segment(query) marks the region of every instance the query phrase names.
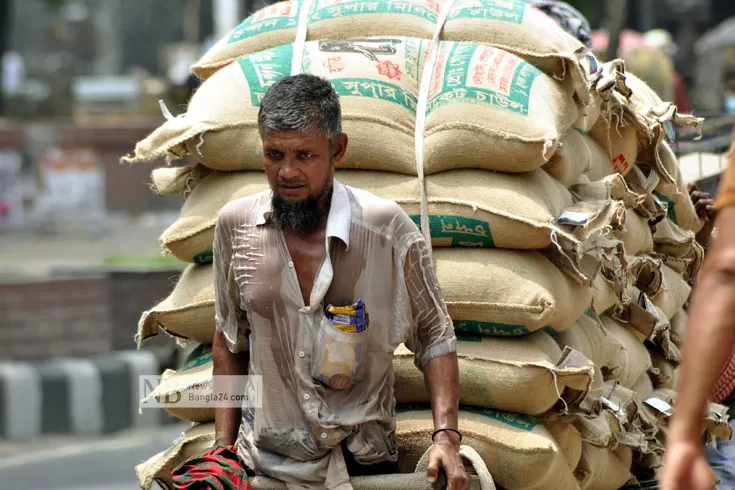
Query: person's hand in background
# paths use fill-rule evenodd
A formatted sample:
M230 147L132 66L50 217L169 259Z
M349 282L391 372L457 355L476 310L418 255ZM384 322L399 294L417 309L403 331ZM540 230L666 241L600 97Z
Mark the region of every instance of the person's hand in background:
M690 197L699 217L705 220L704 226L696 235L696 240L703 248L708 249L711 244L717 211L714 200L710 194L701 190L694 184L689 184L688 189Z

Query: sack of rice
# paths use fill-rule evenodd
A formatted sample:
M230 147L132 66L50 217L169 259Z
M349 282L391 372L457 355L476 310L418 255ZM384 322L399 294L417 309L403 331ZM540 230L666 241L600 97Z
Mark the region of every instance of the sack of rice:
M603 367L603 372L606 381L616 380L624 387L629 388L635 385L639 378L651 368L651 357L646 348L626 326L622 325L607 315L603 315L601 319L609 335L616 339L623 348L612 360Z
M593 310L598 316L619 306L622 302L621 296L623 292L618 284L606 278L602 273L598 273L593 280L590 290L593 296L592 305Z
M692 232L684 230L669 219L665 218L657 224L654 236L654 246L655 256L661 259L667 266L680 273L687 282L697 277L702 265L704 256L703 248L696 242L695 236Z
M582 438L580 432L568 421L562 418L552 417L548 417L544 419L544 426L550 433L562 452L571 470L574 470L578 465L581 457L582 449Z
M532 415L539 415L551 409L559 401L560 395L566 399L569 391L585 393L590 385L593 368L591 361L579 366L559 365L562 352L551 337L544 332L536 332L521 339L484 337L458 334L457 339L457 351L460 373L460 400L462 404ZM412 403L429 402L430 398L425 386L422 372L415 367L413 354L403 344L394 354L394 383L397 403Z
M573 93L534 66L513 54L490 46L468 43L442 42L430 89L424 139L424 164L427 175L454 168L479 168L508 172L526 172L542 166L553 156L564 134L575 122L579 113Z
M583 443L582 453L579 465L574 472L581 490L618 490L633 477L630 471L632 460L632 449L621 446L616 450L600 447L587 443Z
M188 356L187 361L181 369L177 370L167 369L162 375L160 383L147 398L157 400L167 412L178 419L193 422L209 422L214 420L214 405L207 406L206 399L212 396L213 390L213 382L212 373L213 365L211 345L200 345Z
M670 320L671 334L671 340L679 347L683 346L686 339L686 335L688 327L689 319L686 310L681 310Z
M617 230L613 232L616 237L622 241L627 255L635 255L641 253L647 253L653 251L654 246L652 230L648 220L633 209L628 209L626 212L625 226L623 230Z
M215 301L214 280L212 265L198 265L192 264L186 268L178 280L171 294L165 299L150 310L143 313L140 319L136 339L139 347L149 338L158 334L158 327L175 337L194 341L205 344L212 344L215 331L215 316L214 305Z
M180 194L186 198L199 181L208 175L212 170L200 164L194 166L170 167L163 167L153 170L151 174L151 188L157 195L161 197Z
M698 214L690 197L680 169L678 160L672 149L665 141L658 146L658 153L663 167L672 179L662 176L654 191L655 195L666 205L668 218L674 223L689 231L696 233L704 226L704 220Z
M645 255L628 257L630 284L649 297L653 297L660 292L663 285L663 274L661 261Z
M496 483L508 490L573 490L579 488L564 454L547 429L536 419L527 416L498 411L461 406L459 414L459 428L463 435L463 443L475 449L486 463ZM431 436L434 431L433 415L429 408L397 406L396 437L401 457L400 465L404 472L410 472L431 444Z
M141 490L151 490L154 483L167 490L173 490L174 486L171 475L172 471L191 457L213 446L215 439L215 431L214 422L203 424L195 424L184 433L170 448L155 455L135 468Z
M639 401L644 400L651 396L654 391L654 387L653 382L649 373L644 373L639 379L631 388L636 394Z
M627 120L617 117L612 118L600 118L588 134L600 147L607 159L593 158L591 165L591 180L598 180L608 174L611 171L626 176L636 164L638 157L639 136L637 127Z
M584 51L584 46L577 40L568 34L551 18L524 0L458 0L453 6L442 32L442 38L448 41L471 42L486 44L511 52L534 64L556 79L562 79L575 88L582 100L586 102L588 97L587 74L583 72L576 53Z
M543 166L543 169L562 184L567 187L571 186L576 183L580 176L589 173L591 168L591 162L593 159L592 151L586 137L574 128L565 133L563 137L559 148L549 162Z
M555 334L554 338L562 350L567 346L574 349L593 362L594 366L603 366L613 359L622 350L622 346L618 343L616 339L609 335L598 318L591 309L583 315L566 331Z
M198 264L205 264L212 261L212 249L217 215L228 202L270 189L264 172L224 172L214 171L200 181L186 200L180 213L179 219L166 229L160 238L162 249L181 260Z
M402 36L431 39L434 33L440 4L431 0L396 0L389 2L368 3L358 0L314 0L309 17L307 40L340 41L380 36ZM304 2L300 0L289 0L268 6L252 14L224 38L216 44L192 67L192 71L202 78L207 79L220 69L243 56L293 42Z
M340 96L344 131L351 137L349 147L341 167L387 171L416 175L414 141L418 79L428 41L403 37L345 41L323 41L306 43L301 71L328 79ZM123 158L125 162L149 161L167 155L177 158L189 154L206 166L220 170L261 170L263 163L262 146L257 123L257 115L262 98L270 86L290 73L293 45L284 45L243 58L223 68L203 84L191 99L186 114L168 121L136 145L134 156ZM391 141L390 146L379 142Z
M681 275L666 265L662 265L661 270L663 277L663 282L660 291L655 295L650 297L653 304L661 309L669 320L674 317L688 302L691 290L691 286L683 279Z
M676 368L673 363L667 360L660 354L656 352L651 353L652 367L650 371L650 376L653 381L653 385L655 389L665 388L674 390L675 388L674 384L675 380L674 372Z
M458 332L497 336L522 336L537 330L562 331L568 328L588 309L593 299L589 289L578 283L558 269L539 252L513 251L497 249L447 249L435 248L434 253L434 264L449 313Z
M449 247L454 246L515 249L542 249L552 244L551 237L553 233L563 249L572 249L575 245L575 238L553 223L561 213L573 204L572 196L563 186L541 170L537 170L521 174L496 173L479 170L453 170L426 177L426 188L432 243L435 247ZM371 192L381 197L395 201L418 225L420 220L420 206L419 183L415 177L379 172L343 170L336 172L335 178L344 184Z

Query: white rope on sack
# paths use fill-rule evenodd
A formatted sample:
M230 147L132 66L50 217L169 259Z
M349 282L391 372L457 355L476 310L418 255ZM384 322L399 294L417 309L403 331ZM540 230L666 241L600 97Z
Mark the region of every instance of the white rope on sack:
M469 462L474 470L480 482L480 490L496 490L496 486L490 472L481 456L472 447L465 445L460 445L460 456ZM428 471L428 460L432 445L422 456L416 466L415 473L422 473Z
M415 131L415 156L420 195L420 226L430 253L432 252L431 235L428 208L428 200L425 182L423 148L425 127L429 93L440 46L440 34L456 0L446 0L442 5L434 34L431 40L427 60L421 78L417 103Z
M307 35L309 21L313 4L313 0L304 0L301 2L301 11L300 9L296 35L293 46L293 55L290 75L296 75L301 74L303 65L303 57Z

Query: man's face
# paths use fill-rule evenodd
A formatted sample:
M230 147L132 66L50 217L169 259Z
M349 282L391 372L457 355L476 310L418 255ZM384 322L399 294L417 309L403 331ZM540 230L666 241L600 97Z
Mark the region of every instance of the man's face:
M345 135L340 136L331 150L328 139L322 136L317 127L305 134L294 132L267 132L262 138L264 153L264 167L270 186L274 193L274 211L277 219L283 226L301 231L311 231L322 217L318 215L330 204L324 202L331 191L335 167L343 157L347 146L347 139Z

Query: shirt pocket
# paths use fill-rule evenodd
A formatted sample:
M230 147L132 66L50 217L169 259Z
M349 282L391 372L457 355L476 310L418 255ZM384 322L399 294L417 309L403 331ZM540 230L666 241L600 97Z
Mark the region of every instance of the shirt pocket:
M364 379L368 341L371 330L369 328L359 333L350 333L344 332L335 327L323 314L314 338L312 362L312 378L333 389L349 389Z

